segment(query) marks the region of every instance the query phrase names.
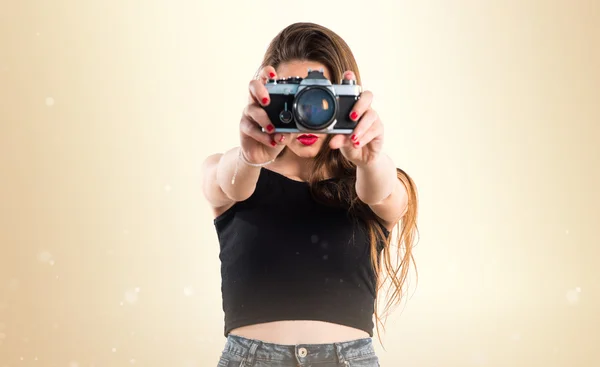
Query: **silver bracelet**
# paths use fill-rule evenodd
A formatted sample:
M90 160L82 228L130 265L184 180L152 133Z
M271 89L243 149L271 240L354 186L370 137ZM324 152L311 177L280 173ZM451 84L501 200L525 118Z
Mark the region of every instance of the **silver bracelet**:
M237 175L239 166L238 165L238 164L240 160L247 165L253 167L262 167L272 163L276 160L276 157L271 160L267 162L261 163L253 163L248 161L245 157L242 152L241 146L238 150L239 152L238 156L238 160L236 160L236 164L233 176L231 182L232 186L235 182L235 179Z

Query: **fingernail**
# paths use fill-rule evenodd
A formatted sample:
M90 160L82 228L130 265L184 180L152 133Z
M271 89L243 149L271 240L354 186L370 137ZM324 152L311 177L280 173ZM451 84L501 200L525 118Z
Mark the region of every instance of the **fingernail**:
M354 143L354 147L358 147L360 145L360 141L359 143L358 141Z
M351 138L352 141L355 141L356 139L356 135L352 135Z
M269 74L270 78L274 78L275 77L275 73L271 72Z
M350 119L356 120L358 116L358 113L355 111L353 111L350 116L352 118Z
M274 129L273 125L267 125L267 127L266 127L269 132L270 132Z
M268 104L266 103L270 100L269 99L265 97L265 98L262 99L262 103L264 104Z
M274 147L278 144L274 141L271 141L271 145Z

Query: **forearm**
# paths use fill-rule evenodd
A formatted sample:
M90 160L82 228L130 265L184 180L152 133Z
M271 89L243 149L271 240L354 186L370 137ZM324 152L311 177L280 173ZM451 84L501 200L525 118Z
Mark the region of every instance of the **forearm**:
M385 154L381 154L376 160L365 165L357 166L356 192L360 200L368 205L377 204L391 195L395 187L399 182L397 176L396 166L390 157Z
M245 164L239 157L239 146L228 151L222 155L218 164L216 174L218 184L227 197L237 202L245 200L251 196L255 189L260 172L260 167L255 167ZM231 182L235 173L235 182Z

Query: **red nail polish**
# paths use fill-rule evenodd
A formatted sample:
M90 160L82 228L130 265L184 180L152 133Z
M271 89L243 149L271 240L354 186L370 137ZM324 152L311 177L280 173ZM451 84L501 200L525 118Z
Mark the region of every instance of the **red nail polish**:
M271 72L269 74L270 78L274 78L275 77L275 73Z
M265 98L262 99L262 103L264 104L268 104L266 103L270 100L269 99L265 97Z
M274 141L271 141L271 145L274 147L278 144Z
M356 120L358 116L358 113L355 111L353 111L350 116L352 118L350 119Z
M270 133L274 128L273 125L268 125L267 128L267 129Z
M360 141L359 143L358 141L354 143L354 146L357 147L360 145Z
M356 139L356 135L352 135L351 138L352 141L355 141Z

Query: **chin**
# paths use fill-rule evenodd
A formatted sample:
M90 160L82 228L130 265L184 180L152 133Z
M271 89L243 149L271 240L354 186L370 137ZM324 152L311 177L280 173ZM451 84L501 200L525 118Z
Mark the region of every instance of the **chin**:
M315 146L317 145L311 146L305 146L299 143L294 143L292 147L292 145L288 145L288 149L290 149L293 153L299 157L304 158L312 158L316 157L320 150L321 145Z

